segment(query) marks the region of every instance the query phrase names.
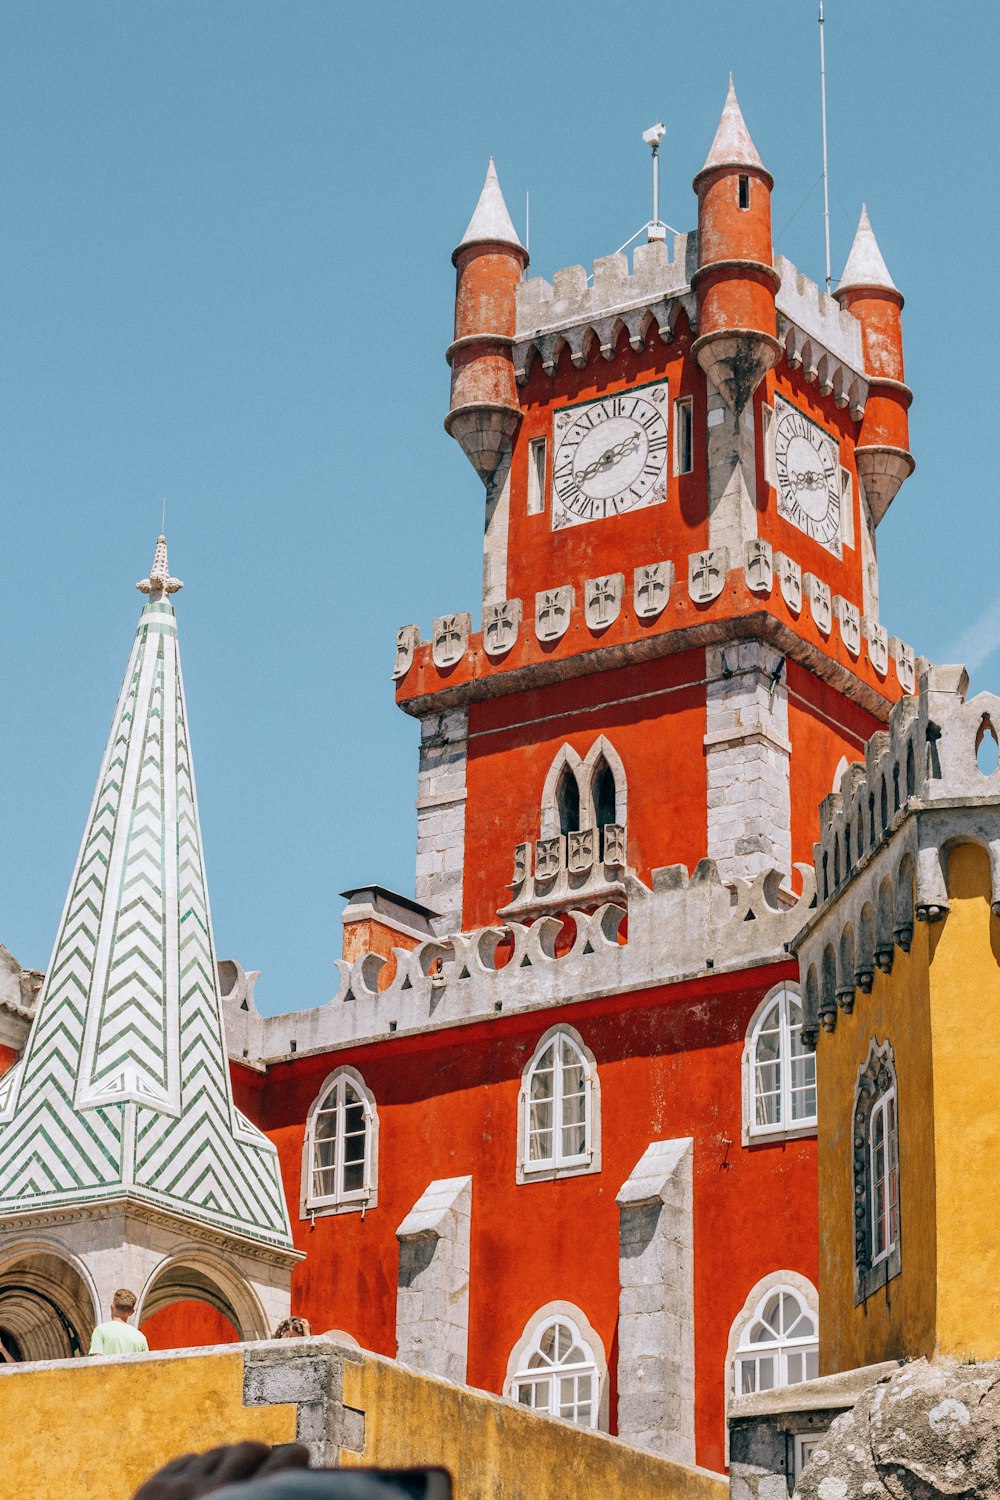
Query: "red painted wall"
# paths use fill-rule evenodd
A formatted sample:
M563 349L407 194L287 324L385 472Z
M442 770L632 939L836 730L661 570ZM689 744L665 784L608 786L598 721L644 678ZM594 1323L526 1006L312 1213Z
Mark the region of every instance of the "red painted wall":
M576 1302L598 1330L614 1370L618 1288L618 1191L651 1141L690 1135L695 1139L695 1293L698 1462L723 1467L723 1370L730 1327L754 1282L775 1269L793 1269L816 1281L815 1143L811 1139L750 1149L741 1146L741 1054L746 1025L767 988L797 971L791 963L743 976L725 976L510 1018L449 1032L401 1038L275 1065L258 1099L261 1123L278 1146L296 1244L309 1255L293 1275L293 1312L308 1317L316 1331L341 1328L378 1353L393 1355L398 1255L395 1230L430 1180L469 1173L474 1177L469 1382L500 1391L510 1352L533 1312L550 1300ZM521 1074L539 1038L557 1018L576 1027L597 1058L601 1084L603 1165L599 1174L517 1186L515 1182L518 1092ZM342 1062L358 1068L377 1100L380 1122L378 1203L375 1209L302 1221L297 1213L306 1111L328 1073Z
M0 1044L0 1078L13 1066L21 1054L16 1050L5 1045Z
M151 1350L167 1350L239 1342L240 1335L224 1315L206 1303L191 1300L177 1302L145 1319L140 1325Z
M514 845L540 837L540 805L545 778L561 746L567 742L583 757L603 732L623 760L629 787L628 857L640 877L648 883L651 869L668 863L697 863L706 850L707 790L703 749L705 716L704 651L696 650L644 664L571 680L542 690L493 699L470 706L467 778L464 926L489 925L509 899Z

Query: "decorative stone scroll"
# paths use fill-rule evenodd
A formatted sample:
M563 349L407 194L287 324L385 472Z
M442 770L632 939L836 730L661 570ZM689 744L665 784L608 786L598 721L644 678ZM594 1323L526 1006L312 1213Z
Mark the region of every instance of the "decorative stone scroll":
M915 686L915 662L914 653L911 647L894 635L889 641L889 646L896 664L897 675L900 685L905 693L911 694Z
M633 602L636 615L641 619L649 620L658 616L667 605L674 580L674 564L668 560L635 568L633 580Z
M803 581L813 620L820 632L825 635L829 635L832 627L832 601L830 586L810 572L806 572Z
M800 565L783 553L779 552L774 555L774 563L778 573L780 592L788 608L794 613L799 614L802 606L802 573Z
M614 823L605 825L604 832L604 843L603 864L615 868L625 868L626 862L626 830L624 825Z
M877 623L865 618L865 628L868 640L868 649L869 657L876 672L880 676L884 677L887 673L889 656L888 651L888 636L884 627Z
M562 835L549 838L537 840L535 844L535 880L540 881L554 879L564 867L565 849L565 839Z
M596 831L592 829L572 831L567 835L567 866L570 872L578 874L584 873L592 867L595 859L596 841Z
M764 539L757 537L749 540L745 545L744 570L747 586L754 593L770 595L773 585L773 557L771 544Z
M471 616L467 611L439 617L434 620L432 630L432 658L436 666L443 668L455 665L465 653L471 628Z
M709 603L720 595L724 587L728 568L728 551L724 548L716 548L689 555L689 594L695 603Z
M421 639L418 625L410 624L397 629L395 660L392 674L394 679L398 680L405 676L412 664L415 649Z
M617 619L621 610L624 593L624 575L620 572L600 578L587 580L585 584L585 616L588 627L593 631L603 631Z
M574 604L574 589L570 586L563 586L554 589L541 591L536 594L535 617L535 628L538 641L549 642L560 639L568 628Z
M516 641L522 617L522 601L517 599L484 606L483 617L483 639L484 649L489 657L496 658L503 656L509 651Z
M858 656L861 648L861 636L860 613L857 606L852 604L841 596L837 594L834 598L834 607L840 626L840 632L846 648L852 656Z

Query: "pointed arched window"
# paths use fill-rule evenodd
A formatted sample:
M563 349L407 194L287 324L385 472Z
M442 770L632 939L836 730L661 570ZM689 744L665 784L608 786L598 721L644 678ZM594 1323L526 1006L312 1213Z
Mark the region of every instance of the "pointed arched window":
M617 788L613 773L606 760L602 758L596 768L593 781L594 823L598 831L599 849L599 857L603 859L604 853L605 828L616 821Z
M786 984L768 994L753 1018L747 1034L744 1070L744 1107L745 1137L751 1138L811 1132L815 1127L817 1115L815 1051L803 1045L801 996Z
M572 1028L557 1027L544 1035L523 1075L520 1104L518 1180L525 1181L534 1176L548 1177L599 1169L599 1092L595 1059Z
M303 1171L303 1211L307 1213L330 1212L374 1206L377 1180L377 1114L373 1098L359 1073L351 1068L342 1068L326 1080L309 1113L304 1150Z
M580 830L580 799L579 786L576 775L570 767L566 766L562 771L557 788L557 805L559 820L559 832L563 835Z

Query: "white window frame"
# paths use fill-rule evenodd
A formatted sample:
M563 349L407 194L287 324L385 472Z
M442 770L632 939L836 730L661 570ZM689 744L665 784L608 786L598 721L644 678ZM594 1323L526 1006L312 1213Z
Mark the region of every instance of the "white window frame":
M815 1320L818 1340L819 1326L819 1301L816 1289L810 1280L802 1274L789 1269L778 1269L763 1277L751 1288L741 1309L731 1324L727 1349L724 1384L726 1410L725 1437L725 1463L729 1463L729 1413L735 1390L736 1360L744 1330L754 1322L769 1297L779 1289L793 1292Z
M762 1358L774 1360L776 1378L769 1390L782 1389L792 1384L799 1384L815 1376L805 1375L802 1381L788 1381L788 1355L800 1355L804 1358L814 1351L818 1359L818 1314L808 1303L798 1288L779 1282L768 1287L755 1305L749 1318L745 1319L735 1347L731 1373L733 1397L759 1393L762 1389L759 1383L759 1363ZM799 1308L799 1317L807 1316L813 1320L813 1330L811 1334L793 1339L781 1338L753 1343L745 1342L745 1336L755 1323L762 1320L766 1305L776 1296L790 1296ZM743 1392L740 1377L743 1365L752 1363L755 1368L755 1381L753 1391Z
M800 1036L804 1010L802 996L798 985L791 981L785 981L769 990L755 1011L746 1033L743 1056L743 1145L770 1141L781 1141L815 1136L817 1132L817 1118L815 1114L796 1120L792 1118L791 1052L793 1025L789 1011L791 1002L799 1008L800 1019L797 1024ZM764 1021L777 1001L779 1008L779 1120L772 1124L757 1122L756 1052Z
M566 1025L556 1025L543 1034L523 1071L518 1101L518 1120L516 1181L520 1184L595 1173L601 1171L601 1118L599 1073L594 1055L574 1028ZM585 1150L581 1153L566 1157L561 1150L562 1128L561 1043L566 1043L579 1055L584 1071L584 1122ZM551 1156L533 1160L529 1159L530 1141L531 1082L541 1060L551 1045L554 1049L553 1084L553 1152Z
M898 1150L898 1112L895 1085L879 1096L871 1111L868 1124L869 1176L871 1201L870 1214L871 1238L871 1268L889 1259L899 1244L899 1173ZM878 1174L876 1166L876 1125L882 1121L884 1143L885 1173ZM876 1206L882 1192L885 1192L885 1242L878 1249L877 1242L879 1219Z
M547 439L543 435L529 440L528 455L527 513L534 516L545 512L547 467Z
M510 1354L503 1389L505 1397L525 1409L549 1414L560 1420L574 1422L574 1418L561 1418L557 1412L550 1412L548 1406L529 1406L519 1400L519 1386L526 1383L541 1384L546 1378L545 1369L529 1369L529 1359L539 1347L548 1329L557 1321L569 1326L575 1343L582 1347L590 1357L589 1363L566 1367L553 1366L548 1378L557 1381L559 1368L565 1368L567 1374L580 1374L589 1369L592 1377L591 1419L587 1426L593 1430L609 1431L609 1386L607 1362L603 1343L584 1313L573 1304L562 1301L553 1301L538 1309L528 1321L521 1337Z
M682 476L695 472L695 462L693 406L693 396L675 398L673 405L674 431L673 454L673 468L675 476ZM685 468L681 466L681 420L683 412L689 425L689 465Z
M343 1065L328 1075L310 1107L307 1117L302 1156L300 1217L304 1219L355 1211L363 1212L377 1205L379 1119L374 1097L357 1070ZM363 1186L358 1189L343 1189L343 1116L346 1112L345 1090L348 1084L354 1089L363 1107L366 1127ZM335 1187L333 1193L319 1194L314 1191L315 1132L318 1120L329 1110L331 1094L336 1096L332 1107L340 1111L335 1170Z

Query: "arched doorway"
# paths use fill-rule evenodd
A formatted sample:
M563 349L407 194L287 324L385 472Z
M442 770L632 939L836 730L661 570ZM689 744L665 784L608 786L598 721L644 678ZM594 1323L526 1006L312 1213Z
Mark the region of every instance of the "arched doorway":
M75 1357L87 1354L96 1319L93 1294L80 1271L68 1260L52 1249L39 1247L12 1253L0 1270L0 1340L11 1357L18 1362Z
M262 1310L251 1289L230 1271L208 1263L197 1257L182 1257L169 1262L155 1274L142 1297L137 1320L153 1349L189 1348L209 1344L231 1343L265 1337L268 1333Z

